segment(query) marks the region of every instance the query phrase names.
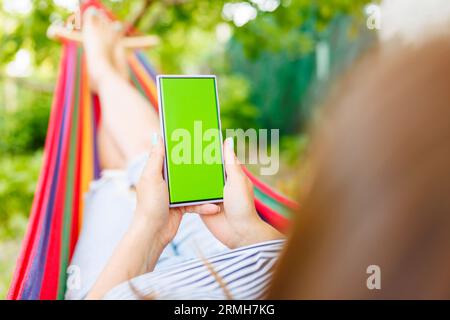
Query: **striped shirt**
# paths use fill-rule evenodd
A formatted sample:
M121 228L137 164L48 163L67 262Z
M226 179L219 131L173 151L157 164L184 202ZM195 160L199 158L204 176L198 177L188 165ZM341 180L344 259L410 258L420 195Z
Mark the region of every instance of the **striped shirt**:
M218 282L216 278L203 260L199 259L192 260L167 267L139 276L114 288L106 295L104 299L139 299L146 296L156 299L227 299L224 289ZM272 275L274 265L284 244L284 240L274 240L239 248L211 256L206 259L220 278L233 299L261 299L266 292Z

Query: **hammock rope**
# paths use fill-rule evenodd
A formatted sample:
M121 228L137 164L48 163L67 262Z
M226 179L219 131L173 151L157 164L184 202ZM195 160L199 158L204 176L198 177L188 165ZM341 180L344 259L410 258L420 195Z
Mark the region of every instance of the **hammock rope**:
M90 92L84 55L80 45L69 41L64 41L57 82L54 94L44 150L43 162L31 210L29 222L8 295L8 299L63 299L66 288L67 269L75 247L83 220L83 196L88 190L90 182L100 177L100 172L96 136L101 116L100 100ZM288 225L291 214L299 206L295 202L282 195L263 183L244 168L246 173L254 185L256 209L262 218L279 230L285 230ZM129 56L130 79L133 84L148 101L151 106L157 110L156 72L142 52L137 51ZM91 5L102 8L98 0L90 0L83 4L82 11Z

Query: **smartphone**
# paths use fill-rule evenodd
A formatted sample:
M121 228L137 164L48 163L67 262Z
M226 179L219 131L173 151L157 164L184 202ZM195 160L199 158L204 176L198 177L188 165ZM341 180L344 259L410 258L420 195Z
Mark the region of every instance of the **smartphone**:
M162 133L166 153L164 168L164 175L168 185L170 207L175 207L206 203L215 203L223 201L223 190L225 182L225 177L222 148L223 146L221 130L219 102L216 77L212 75L204 75L200 76L194 75L179 76L171 75L158 75L157 80L158 101Z

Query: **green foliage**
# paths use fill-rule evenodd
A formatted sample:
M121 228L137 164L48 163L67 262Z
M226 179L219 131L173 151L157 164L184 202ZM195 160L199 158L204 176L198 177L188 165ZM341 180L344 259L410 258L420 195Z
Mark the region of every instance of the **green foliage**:
M31 152L42 148L44 144L49 115L50 105L50 98L42 95L37 95L30 101L34 104L31 105L20 99L20 101L24 102L23 106L14 111L9 112L0 110L0 154L21 154Z
M39 151L29 155L13 155L7 156L3 155L0 159L0 223L2 227L0 229L0 238L11 238L18 234L22 234L23 226L23 218L28 216L32 201L41 164L42 152Z
M369 46L373 38L371 33L362 26L358 29L359 37L350 37L349 33L353 28L354 20L344 16L339 16L331 23L326 31L319 33L308 23L301 27L304 35L309 34L311 39L315 37L320 39L321 46L328 49L328 76L319 79L317 72L320 62L317 58L316 51L316 43L313 43L314 49L303 50L298 46L298 51L263 52L252 59L245 55L245 47L234 39L229 46L228 52L231 68L231 72L251 81L251 88L249 98L259 111L255 122L259 127L279 129L282 136L304 132L315 107L326 97L327 88L339 74Z
M161 57L163 69L169 72L178 71L183 69L179 58L190 52L193 38L189 35L199 30L214 33L218 23L227 23L232 29L238 41L242 43L251 56L266 51L288 51L293 53L310 49L312 41L311 34L302 34L302 27L307 23L312 24L317 31L323 31L334 18L341 15L347 15L354 16L356 21L361 19L364 5L370 0L335 0L321 1L299 0L281 0L280 6L273 12L262 12L255 3L248 1L258 12L258 17L240 28L235 27L233 23L225 20L222 15L222 10L225 3L243 1L207 0L185 1L146 1L142 0L130 1L120 1L104 0L104 4L112 9L120 18L131 21L138 15L142 16L137 26L142 32L157 34L162 40L161 45L155 49L155 54ZM2 23L0 34L0 64L11 60L18 49L24 47L31 48L35 54L37 65L49 58L54 63L55 56L54 51L58 44L46 38L46 30L51 21L62 21L69 15L66 11L49 0L34 0L32 12L26 15L10 14L0 10L0 19ZM143 6L146 2L150 3L147 8Z
M236 75L234 76L229 76L221 77L218 82L219 88L219 94L221 114L221 119L223 128L235 128L236 119L239 119L240 124L240 128L251 128L257 126L255 120L258 114L258 111L255 106L248 102L248 98L250 90L250 85L246 78ZM239 105L239 109L235 107ZM222 92L228 94L221 94Z
M47 37L47 29L51 21L62 20L67 16L67 12L63 9L55 5L53 1L34 0L31 12L25 15L14 13L10 13L0 10L0 44L0 63L4 64L12 60L19 49L24 48L29 49L33 51L36 65L40 65L45 61L49 61L49 63L55 63L58 56L56 53L57 48L56 43Z
M280 147L283 151L283 160L286 164L290 166L294 166L304 159L299 159L299 154L302 158L307 155L307 151L309 144L309 136L305 134L298 136L299 135L287 136L282 138Z

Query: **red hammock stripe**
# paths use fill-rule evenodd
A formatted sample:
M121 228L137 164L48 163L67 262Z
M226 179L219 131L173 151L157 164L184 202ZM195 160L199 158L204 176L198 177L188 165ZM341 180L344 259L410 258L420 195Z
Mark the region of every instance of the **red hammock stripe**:
M135 55L131 55L129 59L130 65L131 68L134 73L135 76L144 91L145 96L148 98L152 106L157 110L158 106L157 98L156 93L154 90L152 90L148 76L144 72L143 68L138 63L137 59Z
M258 212L264 219L264 220L275 228L282 232L286 231L289 225L289 220L287 219L283 216L274 211L263 203L260 199L255 198L255 207Z
M287 207L293 210L298 210L298 204L292 200L280 194L272 189L254 176L252 174L245 166L242 166L243 170L251 181L259 190L265 194L281 203Z

